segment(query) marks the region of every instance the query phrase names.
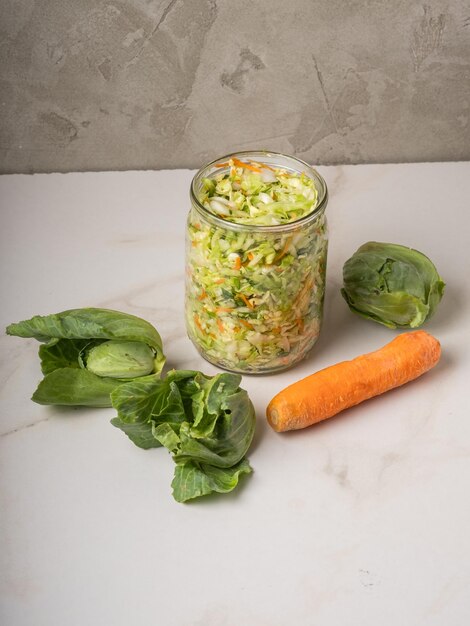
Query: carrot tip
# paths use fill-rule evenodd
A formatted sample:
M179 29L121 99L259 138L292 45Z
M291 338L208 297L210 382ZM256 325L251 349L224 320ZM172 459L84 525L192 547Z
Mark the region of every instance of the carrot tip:
M270 424L273 428L273 429L277 431L278 430L277 428L279 419L279 415L276 409L268 407L267 412L267 418Z

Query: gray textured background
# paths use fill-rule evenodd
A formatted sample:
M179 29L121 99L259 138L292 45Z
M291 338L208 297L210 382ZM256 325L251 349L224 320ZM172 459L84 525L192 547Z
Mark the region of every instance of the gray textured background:
M121 0L0 0L1 107L0 172L19 172L194 167L236 149L263 148L294 154L315 164L470 159L470 6L466 0L414 2L410 0L321 0Z

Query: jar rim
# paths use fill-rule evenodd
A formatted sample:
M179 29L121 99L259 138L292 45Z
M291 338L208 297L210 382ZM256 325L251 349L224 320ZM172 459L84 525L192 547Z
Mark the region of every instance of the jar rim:
M225 229L240 231L279 233L297 229L316 220L325 210L328 200L328 190L324 178L308 163L296 157L278 152L263 150L249 150L231 153L220 157L206 164L198 170L191 181L190 190L190 198L194 206L202 216L215 225ZM316 205L312 212L291 222L277 225L258 225L242 224L225 220L217 216L205 207L199 200L196 193L196 184L203 178L205 173L219 163L233 158L246 157L253 157L257 155L261 156L260 162L263 162L262 157L279 157L291 161L293 165L297 164L297 169L301 166L314 181L319 184L319 197Z

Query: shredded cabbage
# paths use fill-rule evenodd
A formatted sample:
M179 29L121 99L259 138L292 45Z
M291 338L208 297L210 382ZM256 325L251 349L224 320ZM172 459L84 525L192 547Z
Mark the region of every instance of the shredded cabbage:
M189 336L206 359L222 367L239 372L262 372L285 368L303 358L318 337L322 315L327 245L326 222L323 214L316 219L287 232L244 231L217 226L204 219L194 207L190 212L188 221L187 258L186 319ZM209 211L229 222L248 225L273 225L289 223L306 216L315 209L318 195L314 180L305 175L270 168L263 181L260 174L231 161L227 165L231 171L203 180L200 201ZM259 163L249 163L246 167L263 168Z
M293 173L283 169L252 162L245 163L236 159L230 159L228 163L220 164L231 169L212 178L206 178L202 180L203 187L200 200L204 207L217 216L234 223L254 225L275 225L288 223L306 216L315 208L318 196L314 181L304 173Z

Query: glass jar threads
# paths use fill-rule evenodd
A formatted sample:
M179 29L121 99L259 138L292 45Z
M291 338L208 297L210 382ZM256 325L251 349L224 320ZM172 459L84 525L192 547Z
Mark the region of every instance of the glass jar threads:
M326 184L322 177L307 164L295 158L271 152L240 152L214 161L197 172L191 184L191 208L188 216L186 242L186 288L185 311L188 335L203 357L221 368L243 373L266 373L288 368L305 356L318 338L322 319L327 251L327 228L325 214L328 196Z

